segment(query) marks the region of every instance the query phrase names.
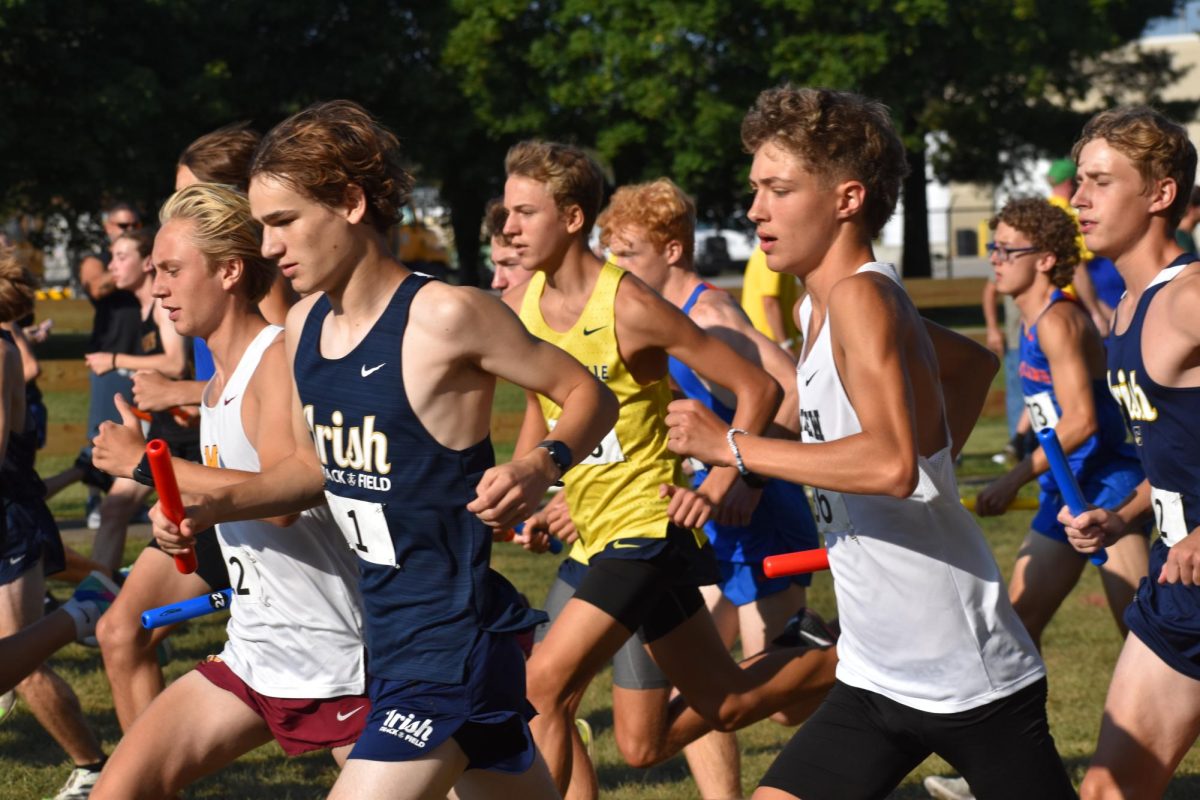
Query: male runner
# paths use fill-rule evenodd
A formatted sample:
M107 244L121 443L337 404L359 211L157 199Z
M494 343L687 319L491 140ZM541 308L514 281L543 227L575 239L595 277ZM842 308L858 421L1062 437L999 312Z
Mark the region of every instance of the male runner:
M128 731L107 765L93 797L164 798L274 737L289 755L328 748L340 764L362 730L368 707L355 562L325 507L306 511L285 530L262 520L219 524L216 535L235 591L225 648L163 691ZM199 492L235 483L279 462L293 450L288 412L293 395L279 326L268 325L256 306L275 280L276 265L261 255L261 226L253 220L245 195L232 187L200 183L178 192L162 207L153 258L156 275L153 291L181 335L205 338L217 367L201 405L201 443L206 465L173 458L181 491ZM96 444L127 471L142 478L145 443L130 408L119 402L125 426L106 425Z
M595 674L639 628L657 665L708 722L728 731L766 716L791 702L823 696L835 657L832 651L772 655L744 671L728 655L697 587L719 581L713 550L699 531L739 477L735 468L714 469L697 491L685 488L680 463L666 450L667 358L676 357L710 381L730 388L736 398L735 424L761 432L774 414L781 391L765 372L736 355L728 345L704 333L680 311L619 267L599 261L587 248L587 237L599 211L603 182L599 167L579 148L554 143L524 142L512 147L506 159L505 206L510 212L505 230L520 254L522 268L535 274L524 287L505 295L532 333L569 351L615 392L622 406L618 423L565 482L566 503L579 534L577 560L588 562L587 572L529 661L528 696L540 713L531 726L561 791L567 791L581 749L575 746L572 708ZM557 431L559 411L552 400L531 394L515 453L527 453L548 428ZM672 720L665 713L644 721L646 741L665 741ZM749 519L752 504L744 497L720 512L738 525Z
M801 277L808 292L801 311L806 346L797 374L803 442L762 438L738 431L695 400L674 401L669 418L671 450L700 459L813 486L817 518L830 554L841 626L836 686L771 766L755 798L861 798L884 796L932 751L942 755L964 775L980 798L1071 797L1073 792L1049 733L1045 712L1046 683L1041 659L1007 599L999 570L976 523L960 503L951 454L959 435L948 411L960 400L942 394L935 346L891 265L875 263L870 242L891 215L907 168L903 148L883 105L852 94L787 86L762 92L743 123L743 143L754 156L750 175L755 197L750 213L771 268ZM972 379L985 384L992 375L977 368Z
M619 188L599 217L600 240L610 251L617 264L638 277L711 335L721 339L744 358L764 368L784 389L784 398L772 422L778 435L793 438L799 433L794 361L776 344L758 331L730 295L701 280L693 269L694 203L669 179L662 178L652 182ZM703 527L717 557L721 582L700 589L727 648L740 637L744 654L758 654L781 633L796 610L804 608L811 575L769 579L763 575L761 563L766 556L819 547L817 530L802 486L775 480L753 487L739 480L732 490L758 500L748 526L730 526L711 521ZM645 726L636 720L662 706L670 690L668 682L641 647L627 647L630 657L642 662L638 670L614 670L614 724L618 745L627 759L633 755L652 756L657 743L637 741ZM683 750L702 798L740 797L741 791L736 738L733 733L713 732ZM668 362L671 379L686 396L701 400L726 420L733 420L732 394L718 385L706 383L683 363L672 357ZM707 467L695 461L691 485L698 488L708 474ZM831 634L816 644L832 645L835 637ZM632 684L622 679L632 672L640 679Z
M523 283L529 279L530 275L520 268L518 255L509 238L502 233L509 214L503 204L503 198L495 198L488 203L485 211L484 228L489 241L490 259L493 266L493 277L489 286L502 294L510 289Z
M343 532L359 557L372 713L330 797L443 798L453 787L460 797L553 797L554 788L528 733L523 657L514 635L545 617L522 607L512 586L488 567L492 532L530 516L549 485L597 443L616 418L612 396L570 357L528 336L504 305L476 289L452 287L415 274L390 257L385 232L398 218L413 181L402 167L397 138L349 100L315 105L282 122L265 138L252 167L250 206L265 226L263 250L305 298L289 314L285 338L297 388L291 418L295 451L258 478L213 493L190 511L183 533L197 529L197 518L223 520L285 513L316 504L324 492ZM565 410L553 440L497 468L487 429L496 377L553 397ZM171 550L189 541L156 510L156 534Z
M1107 695L1098 746L1080 791L1084 798L1155 797L1163 795L1178 764L1200 734L1200 497L1200 314L1200 271L1195 254L1181 251L1172 234L1188 203L1196 169L1197 154L1184 128L1146 107L1126 107L1100 113L1088 122L1073 152L1079 164L1080 186L1073 199L1089 249L1115 261L1128 290L1116 309L1108 349L1108 384L1123 409L1148 478L1128 502L1111 508L1096 508L1075 519L1065 508L1059 516L1077 549L1085 553L1110 545L1153 511L1160 535L1151 547L1148 577L1142 580L1124 618L1129 630Z
M1079 257L1074 216L1038 197L1011 201L991 222L995 240L990 246L997 290L1014 298L1022 318L1019 368L1026 406L1035 429L1054 428L1088 502L1105 507L1121 504L1144 478L1132 447L1126 444L1124 422L1104 380L1104 346L1086 310L1062 290L1071 282ZM1039 650L1042 632L1077 581L1086 563L1070 546L1057 516L1064 501L1044 455L1039 448L978 494L975 510L981 516L1002 515L1023 485L1036 478L1042 490L1038 511L1018 554L1009 589L1010 600ZM1128 536L1108 551L1108 562L1101 568L1101 579L1120 632L1127 632L1120 618L1147 566L1147 543L1144 536ZM1138 528L1145 535L1149 526Z

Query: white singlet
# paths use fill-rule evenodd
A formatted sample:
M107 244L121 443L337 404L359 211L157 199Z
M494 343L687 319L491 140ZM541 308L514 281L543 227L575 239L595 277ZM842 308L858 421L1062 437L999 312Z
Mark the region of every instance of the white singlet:
M813 509L830 555L841 629L837 678L845 684L881 694L913 709L935 713L949 713L972 709L1012 694L1046 674L1040 656L1011 605L1000 571L977 523L960 502L949 445L930 458L918 457L919 479L915 491L907 498L841 493L815 488ZM828 314L813 344L797 368L803 442L833 441L861 432L861 425L839 377L831 345ZM900 284L893 265L871 262L857 270L879 272ZM812 312L810 297L801 305L801 330L807 331Z
M319 699L366 692L361 602L357 587L358 573L356 561L325 505L303 513L295 523L285 529L259 520L218 524L218 538L234 594L227 630L228 640L220 657L238 677L262 695L279 698ZM283 328L268 325L248 347L213 406L201 403L201 441L206 465L259 473L260 461L242 426L242 398L266 348L274 342Z

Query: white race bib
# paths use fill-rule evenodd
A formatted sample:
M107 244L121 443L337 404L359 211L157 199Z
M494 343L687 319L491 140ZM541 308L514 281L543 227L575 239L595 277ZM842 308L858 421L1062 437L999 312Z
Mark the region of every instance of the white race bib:
M1189 532L1185 518L1182 498L1180 493L1156 488L1151 486L1151 499L1157 527L1164 542L1169 548L1187 536Z
M1050 392L1045 391L1032 395L1026 396L1025 400L1033 430L1037 431L1046 428L1056 428L1059 420Z
M362 559L371 563L393 567L397 566L394 546L382 504L342 497L326 491L325 494L332 514L352 551Z
M831 533L841 533L849 531L851 527L848 513L841 493L824 491L813 487L813 509L818 529L822 534Z
M592 452L586 457L579 461L579 465L595 465L617 463L625 461L624 453L614 428L610 430ZM553 432L557 420L548 420L548 429Z
M245 604L252 603L256 604L263 602L262 589L262 582L258 567L258 559L249 548L240 547L226 548L229 581L234 594L235 602Z

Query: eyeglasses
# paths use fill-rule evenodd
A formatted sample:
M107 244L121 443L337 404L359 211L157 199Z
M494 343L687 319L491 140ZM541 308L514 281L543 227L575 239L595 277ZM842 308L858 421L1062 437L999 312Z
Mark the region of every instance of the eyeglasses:
M1034 252L1040 252L1042 249L1033 246L1017 248L1010 248L993 242L986 245L989 255L995 255L1000 262L1010 262L1016 256Z

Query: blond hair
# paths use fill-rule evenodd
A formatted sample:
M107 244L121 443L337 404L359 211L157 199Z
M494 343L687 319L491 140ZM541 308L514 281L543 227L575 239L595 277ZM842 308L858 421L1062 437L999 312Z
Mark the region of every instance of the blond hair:
M560 213L574 205L580 208L584 218L581 234L586 238L595 223L603 198L604 181L603 174L597 163L580 148L565 144L535 140L528 140L516 144L508 151L505 161L506 175L526 177L546 185Z
M614 234L624 227L637 227L645 230L647 239L661 252L670 241L678 241L682 245L684 258L690 265L694 254L694 234L696 219L695 203L669 178L660 178L651 182L620 187L613 195L608 206L600 215L597 222L601 230L600 240L607 248Z
M894 128L887 108L880 102L849 92L785 86L762 91L744 119L741 134L746 151L752 154L765 144L774 143L800 160L805 168L827 186L846 180L860 181L867 190L862 212L870 237L877 236L894 211L908 167L904 146Z
M18 259L14 247L0 248L0 322L9 322L23 318L32 311L36 294L36 280L32 274Z
M205 256L210 267L239 258L244 265L240 285L248 302L255 304L266 295L276 277L276 265L262 255L262 227L252 216L246 194L230 186L208 183L195 183L173 194L159 212L160 223L164 225L171 220L187 220L193 223L189 239Z
M1169 178L1176 183L1176 198L1168 210L1168 221L1175 227L1186 212L1191 200L1197 164L1197 152L1189 139L1186 129L1150 107L1144 106L1127 106L1100 112L1089 120L1072 150L1072 156L1077 162L1084 146L1093 140L1101 139L1130 160L1141 176L1146 190L1155 182Z

